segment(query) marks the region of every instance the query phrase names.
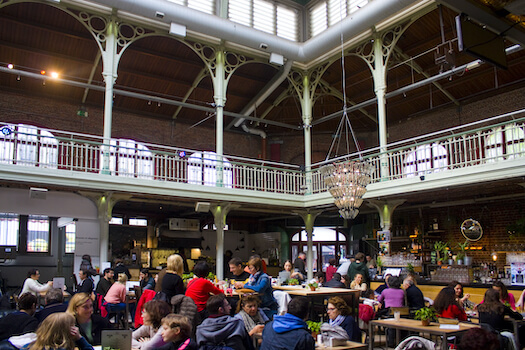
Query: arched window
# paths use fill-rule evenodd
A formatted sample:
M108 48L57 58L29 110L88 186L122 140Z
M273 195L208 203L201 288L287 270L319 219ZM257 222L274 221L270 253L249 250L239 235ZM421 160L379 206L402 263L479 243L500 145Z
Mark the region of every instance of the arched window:
M147 147L133 140L125 139L112 139L110 142L111 145L110 150L110 170L112 175L127 177L148 178L152 178L154 169L153 164L153 154Z
M14 164L28 166L36 166L48 168L57 168L58 158L58 143L53 134L45 130L41 130L32 126L21 124L16 125L6 125L1 128L2 132L0 135L0 163L9 164Z
M212 152L194 152L188 159L188 183L193 184L199 184L209 186L217 186L217 168L218 162L216 153ZM229 160L223 157L222 168L223 166L223 187L232 188L233 180L233 174Z
M316 227L313 231L313 254L314 258L313 265L315 271L319 268L325 269L329 264L329 260L338 256L342 257L346 257L347 249L347 239L345 235L333 228L321 227ZM307 252L307 234L305 230L303 230L293 235L291 240L292 254L292 259L295 259L300 251Z
M445 170L448 164L447 151L444 147L435 143L430 145L422 145L417 147L413 152L409 153L405 159L404 164L403 171L407 178Z
M494 162L505 159L512 159L525 152L525 133L522 128L515 124L511 126L505 126L505 128L500 127L496 128L492 134L486 137L486 145L485 147L487 162Z

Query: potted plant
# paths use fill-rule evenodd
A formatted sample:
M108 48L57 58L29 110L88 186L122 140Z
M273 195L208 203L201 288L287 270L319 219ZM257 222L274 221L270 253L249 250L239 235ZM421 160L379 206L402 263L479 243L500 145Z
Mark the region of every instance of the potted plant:
M308 287L313 291L315 291L318 287L318 283L314 281L310 281L312 282L308 283Z
M469 240L465 240L465 242L463 243L458 243L457 246L459 249L460 250L458 254L457 255L457 261L458 265L461 265L465 259L465 265L466 263L466 255L465 251L470 242Z
M316 338L317 340L317 336L320 332L321 326L321 322L317 322L309 320L307 321L306 321L308 328L310 331L315 340Z
M378 269L377 273L380 274L381 274L381 270L383 266L383 262L381 258L381 256L377 256L376 263Z
M427 326L429 325L431 321L435 320L437 315L434 309L430 307L423 307L422 309L416 310L414 318L418 320L421 320L423 326Z
M291 278L287 280L288 285L292 286L299 285L299 283L298 279L292 278Z
M434 244L434 249L436 253L437 263L442 262L447 260L448 258L448 242L436 241Z

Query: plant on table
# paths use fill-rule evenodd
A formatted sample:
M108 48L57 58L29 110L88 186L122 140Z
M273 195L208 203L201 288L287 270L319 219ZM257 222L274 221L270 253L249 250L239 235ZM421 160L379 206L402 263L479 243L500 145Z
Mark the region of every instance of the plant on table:
M429 307L424 307L416 311L415 314L414 319L419 320L421 320L423 325L429 325L430 321L436 320L437 315L435 310L433 308Z
M312 290L314 290L318 288L318 283L315 281L310 281L312 282L308 283L308 287Z
M319 334L320 332L321 326L321 322L317 322L309 320L307 321L306 321L308 328L312 334L313 335Z
M299 283L298 279L292 278L287 280L288 285L292 285L291 286L295 285L299 285Z

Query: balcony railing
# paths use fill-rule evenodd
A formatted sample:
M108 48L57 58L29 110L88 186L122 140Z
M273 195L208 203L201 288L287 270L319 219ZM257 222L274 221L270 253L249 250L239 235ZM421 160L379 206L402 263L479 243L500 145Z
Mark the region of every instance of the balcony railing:
M237 189L296 195L305 195L307 173L299 166L230 156L226 156L221 160L213 153L136 142L131 140L111 140L110 144L104 144L102 137L20 125L4 124L0 125L0 165L7 165L55 169L61 171L90 173L94 176L105 175L137 178L155 181L177 182L192 185L213 186ZM361 156L375 165L371 182L388 181L457 169L525 157L525 109L512 113L391 144L382 152L377 148L364 151ZM322 193L326 190L320 170L325 162L312 165L312 193ZM340 158L358 158L357 153ZM380 163L387 164L382 170ZM217 181L222 171L222 180Z

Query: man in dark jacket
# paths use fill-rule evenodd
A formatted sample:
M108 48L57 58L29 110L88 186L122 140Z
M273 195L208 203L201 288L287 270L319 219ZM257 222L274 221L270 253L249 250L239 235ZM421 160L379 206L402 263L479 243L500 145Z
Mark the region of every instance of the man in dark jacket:
M350 282L354 280L356 274L361 274L363 277L363 282L367 283L368 287L370 284L369 277L369 273L368 269L366 265L365 256L362 252L358 252L355 257L356 261L351 263L347 274L349 276Z
M39 324L48 316L53 313L60 312L65 312L67 309L67 303L64 303L63 291L57 287L52 289L48 290L46 294L45 299L46 306L42 309L36 312L34 316L38 321Z
M79 272L80 283L77 287L77 293L85 293L90 294L93 292L94 288L94 282L87 271L88 270L80 269Z
M251 339L246 331L243 321L229 316L231 310L231 306L226 299L224 294L218 294L210 297L207 302L207 310L210 316L206 319L197 327L196 334L197 344L201 350L207 347L220 346L229 347L236 350L253 350L253 345Z
M35 332L38 326L38 322L36 318L32 317L36 309L37 297L30 293L23 293L18 300L18 305L19 311L15 311L5 316L0 319L0 340L6 340L12 336L25 334L31 332Z
M331 280L323 284L324 287L339 288L346 288L345 284L341 282L341 276L340 274L336 272L333 276Z
M306 272L305 266L306 260L306 255L304 252L300 252L294 262L294 267L295 271L300 272L306 278L307 273Z
M424 297L422 292L415 284L411 277L406 277L403 283L407 300L408 305L411 310L418 310L424 307L425 305Z
M101 277L98 283L95 292L103 296L105 296L111 287L113 283L114 271L110 268L106 268L103 272L103 277Z
M308 317L308 302L307 298L298 296L293 298L288 305L288 310L287 314L280 316L275 316L273 321L267 324L263 330L261 350L315 350L315 341L308 329L307 325L304 320Z

